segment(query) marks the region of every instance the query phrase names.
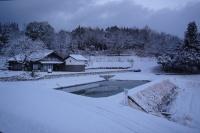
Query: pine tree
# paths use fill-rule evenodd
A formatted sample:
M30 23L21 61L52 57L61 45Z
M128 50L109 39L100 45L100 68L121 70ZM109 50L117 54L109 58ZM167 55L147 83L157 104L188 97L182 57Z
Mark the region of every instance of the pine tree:
M158 64L160 64L162 65L164 70L168 71L179 72L186 72L195 73L200 71L200 48L198 38L198 32L197 27L195 22L190 22L192 23L189 23L186 31L183 45L176 50L171 53L164 54L158 58Z
M188 24L187 31L185 32L184 47L188 48L192 48L198 50L200 49L199 45L198 36L198 31L197 26L195 22L192 22Z

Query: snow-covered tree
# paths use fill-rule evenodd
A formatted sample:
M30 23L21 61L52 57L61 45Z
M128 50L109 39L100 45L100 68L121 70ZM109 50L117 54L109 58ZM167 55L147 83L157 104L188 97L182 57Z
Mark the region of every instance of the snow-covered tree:
M17 23L6 23L4 24L0 23L0 48L2 48L5 44L9 42L9 40L18 36L19 32L19 28Z
M33 41L29 38L25 36L22 36L17 39L10 40L9 42L6 46L4 50L5 53L9 56L13 56L19 54L28 54L35 51L40 50L46 49L46 47L44 43L42 41L38 40Z
M184 41L185 47L190 48L197 49L195 50L200 50L199 42L198 37L198 31L197 26L195 22L192 22L188 24L187 31L185 33L185 37Z
M56 33L51 25L47 22L31 22L26 26L27 27L20 32L18 28L18 34L15 34L14 29L17 29L17 25L13 24L9 26L11 28L6 28L3 25L3 29L10 29L7 31L13 31L8 33L3 31L0 24L0 46L1 44L0 50L8 45L4 45L15 39L18 40L19 37L25 34L25 35L32 39L32 41L40 40L50 49L55 50L59 54L65 56L69 53L76 53L99 54L118 54L130 52L131 53L135 53L138 55L146 56L151 55L159 55L167 51L171 51L175 49L180 40L178 37L174 36L164 33L159 33L151 29L147 26L141 29L135 27L133 28L120 27L116 26L107 27L106 29L86 27L82 27L80 26L70 32L62 30L60 32Z
M29 37L34 41L34 40L38 40L38 39L44 42L44 44L50 48L52 48L54 44L52 43L54 39L55 34L54 32L54 28L47 22L32 22L28 24L26 28L25 34Z
M26 66L29 66L29 57L32 53L40 50L44 50L47 49L47 48L42 41L38 41L38 40L33 41L29 38L25 36L21 36L20 38L12 40L9 42L4 50L4 51L8 57L9 56L12 57L17 61L22 64L24 71L26 68Z
M163 69L167 71L182 72L192 72L190 73L199 72L200 70L200 53L198 35L197 27L195 23L196 22L192 22L188 24L187 30L185 33L184 44L179 46L177 49L170 53L163 54L162 56L158 57L158 63L162 65Z
M59 53L60 56L65 57L70 53L71 49L70 50L71 42L71 34L69 32L62 30L58 33L56 33L55 37L53 42L54 44L52 48L54 50L58 53Z

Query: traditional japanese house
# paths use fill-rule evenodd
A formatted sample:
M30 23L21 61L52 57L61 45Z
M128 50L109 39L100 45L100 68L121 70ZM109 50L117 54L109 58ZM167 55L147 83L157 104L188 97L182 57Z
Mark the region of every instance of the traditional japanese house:
M33 71L31 70L40 71L50 71L48 72L55 71L63 71L65 67L64 66L64 60L52 50L43 50L39 51L31 53L28 55L23 54L17 55L13 57L8 60L9 68L9 70L26 70Z
M87 64L87 60L88 61L84 56L76 54L70 54L65 60L65 71L78 72L85 71L85 68Z

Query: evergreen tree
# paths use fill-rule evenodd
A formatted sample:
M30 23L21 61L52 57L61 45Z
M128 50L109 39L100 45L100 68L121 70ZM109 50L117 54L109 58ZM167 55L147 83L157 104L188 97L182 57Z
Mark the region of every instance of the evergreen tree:
M180 47L171 53L163 54L163 55L158 57L158 64L161 64L163 68L165 71L182 72L192 72L190 73L199 72L200 70L200 50L198 38L198 31L195 22L191 22L190 24L189 22L187 29L185 33L184 44Z
M192 22L188 24L187 31L185 33L184 46L187 48L193 48L197 50L198 50L200 49L199 45L198 36L198 31L197 26L195 22Z

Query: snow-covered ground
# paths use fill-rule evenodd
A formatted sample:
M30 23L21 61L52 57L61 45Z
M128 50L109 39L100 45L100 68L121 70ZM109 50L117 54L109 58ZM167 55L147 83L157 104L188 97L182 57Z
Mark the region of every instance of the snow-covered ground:
M156 65L155 60L155 58L143 58L135 56L88 56L88 64L87 68L129 68L133 67L134 69L138 69L142 67L147 61L148 63L148 68ZM142 69L145 71L148 69Z
M105 98L91 98L72 94L61 91L55 90L53 88L68 86L98 81L103 80L97 75L78 76L68 77L63 77L51 79L45 79L34 81L28 81L0 82L0 131L4 133L59 133L74 132L89 133L91 132L108 133L112 132L117 133L162 133L160 132L169 133L200 133L200 93L199 84L200 75L156 75L151 71L156 65L155 59L143 58L135 58L133 67L142 69L141 73L128 72L120 73L115 73L115 77L112 79L131 80L150 80L151 82L135 88L128 92L131 96L140 91L164 80L168 79L180 88L176 99L173 103L170 113L172 113L173 122L161 117L159 117L149 114L143 112L128 106L123 105L123 92L116 95Z
M15 76L21 75L22 74L26 72L21 71L12 71L4 70L0 70L0 78L10 77Z
M35 79L40 78L46 76L57 76L62 75L62 76L66 75L64 76L69 76L73 74L73 75L76 74L86 74L100 72L100 73L103 72L117 72L126 70L128 69L87 69L83 72L54 72L50 73L46 72L35 72L36 77L31 77L31 72L29 71L26 72L22 71L16 71L4 70L0 70L0 79L9 78L12 80L13 77L13 81L17 76L18 78L19 80L20 78L20 77L24 79Z
M199 81L189 80L176 80L178 79L172 81L180 87L178 94L179 94L176 99L172 106L170 111L172 115L173 120L183 124L191 127L198 128L199 131L200 129L200 102L199 104L200 96L200 83Z

